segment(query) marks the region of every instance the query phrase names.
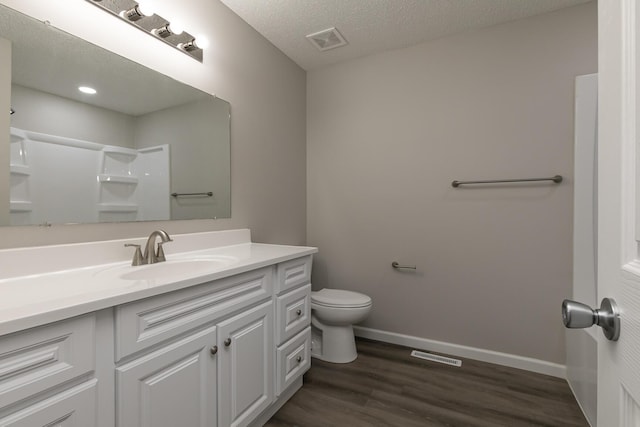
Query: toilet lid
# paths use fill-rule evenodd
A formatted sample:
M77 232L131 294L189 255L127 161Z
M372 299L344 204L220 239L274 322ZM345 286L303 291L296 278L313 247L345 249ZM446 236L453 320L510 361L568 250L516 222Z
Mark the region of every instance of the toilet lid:
M354 307L361 307L371 305L371 299L369 296L359 293L350 291L333 289L326 289L326 288L316 292L312 292L311 300L314 303L327 306Z

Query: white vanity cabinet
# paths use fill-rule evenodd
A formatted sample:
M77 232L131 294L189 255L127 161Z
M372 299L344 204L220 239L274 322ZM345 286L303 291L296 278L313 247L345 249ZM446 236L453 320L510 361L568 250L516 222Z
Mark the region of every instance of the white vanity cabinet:
M75 311L73 316L46 317L51 323L41 322L0 335L0 427L78 426L83 427L221 427L262 426L302 385L302 375L310 366L310 277L313 248L306 248L243 243L228 250L239 259L246 259L225 271L182 283L170 282L163 291L146 292L156 283L140 281L126 285L136 289L137 295L119 294L108 302L91 301L93 310Z
M238 425L261 412L272 403L273 324L272 305L274 267L267 267L197 286L116 307L116 406L118 426L162 427L189 426L225 426Z

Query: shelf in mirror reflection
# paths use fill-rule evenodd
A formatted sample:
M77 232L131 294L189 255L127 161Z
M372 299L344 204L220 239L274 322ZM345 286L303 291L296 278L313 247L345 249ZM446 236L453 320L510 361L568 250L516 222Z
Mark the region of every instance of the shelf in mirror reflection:
M98 205L98 210L102 212L138 212L138 206L131 204L115 204L103 203Z
M98 180L103 183L112 183L125 184L134 185L138 183L138 179L136 176L105 174L98 175Z

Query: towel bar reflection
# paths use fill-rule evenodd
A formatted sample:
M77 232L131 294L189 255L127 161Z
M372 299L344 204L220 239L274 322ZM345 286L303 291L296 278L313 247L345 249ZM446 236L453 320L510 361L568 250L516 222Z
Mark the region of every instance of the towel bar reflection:
M412 266L404 265L400 265L398 262L394 261L391 264L394 269L410 269L415 270L418 268L414 265Z
M177 193L173 192L175 193L171 193L171 196L176 198L179 197L186 197L184 196L192 197L196 196L197 197L211 197L213 196L213 192L209 192L189 193Z
M474 184L483 184L506 183L528 182L547 181L552 181L557 184L563 182L563 177L560 175L556 175L552 177L536 178L508 179L502 180L486 180L464 181L453 180L451 184L455 189L461 185Z

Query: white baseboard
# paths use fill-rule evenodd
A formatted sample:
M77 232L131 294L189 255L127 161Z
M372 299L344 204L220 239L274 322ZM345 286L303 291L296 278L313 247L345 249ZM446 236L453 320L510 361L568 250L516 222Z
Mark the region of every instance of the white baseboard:
M566 380L566 366L536 359L510 354L438 341L358 326L354 326L354 332L356 336L389 343L466 358L525 370L561 378Z

